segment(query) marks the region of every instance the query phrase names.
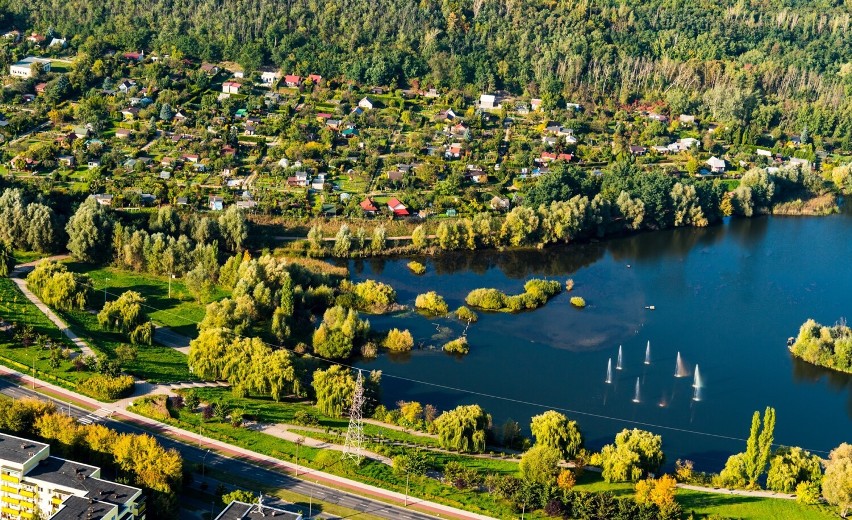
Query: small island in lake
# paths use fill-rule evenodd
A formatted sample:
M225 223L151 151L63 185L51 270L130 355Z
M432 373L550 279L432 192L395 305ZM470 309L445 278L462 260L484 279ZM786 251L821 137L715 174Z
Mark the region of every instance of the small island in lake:
M852 330L843 320L832 326L824 326L809 318L801 327L798 336L789 346L790 351L797 357L807 362L842 372L852 373Z

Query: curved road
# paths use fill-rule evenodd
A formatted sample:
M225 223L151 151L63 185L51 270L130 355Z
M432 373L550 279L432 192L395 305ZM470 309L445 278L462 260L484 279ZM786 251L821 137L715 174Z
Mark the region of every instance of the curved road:
M0 379L0 393L18 399L27 397L53 401L60 410L79 420L90 421L94 419L114 430L125 433L146 433L152 435L166 448L172 448L180 452L184 461L199 464L204 463L205 467L218 470L248 481L261 482L269 486L284 489L307 497L311 496L323 502L335 504L361 512L388 519L417 520L433 520L439 517L407 509L293 477L254 464L244 460L223 456L214 451L176 441L171 438L127 423L101 417L95 417L92 412L44 395L24 387L26 383L21 380L21 386L15 384L6 379Z

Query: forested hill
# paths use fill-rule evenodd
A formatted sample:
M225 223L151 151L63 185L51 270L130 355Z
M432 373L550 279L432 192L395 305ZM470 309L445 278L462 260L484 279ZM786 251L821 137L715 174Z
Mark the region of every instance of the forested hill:
M645 1L577 0L193 0L0 0L2 26L82 37L93 35L119 50L180 51L185 55L210 61L232 59L251 69L267 63L290 71L346 77L371 84L392 84L415 78L434 86L460 88L472 84L479 88L558 95L582 89L618 95L623 102L643 90L671 85L697 90L733 79L732 67L750 72L737 79L742 87L759 86L785 96L797 94L839 96L831 87L850 71L852 59L852 0L831 0L651 0Z

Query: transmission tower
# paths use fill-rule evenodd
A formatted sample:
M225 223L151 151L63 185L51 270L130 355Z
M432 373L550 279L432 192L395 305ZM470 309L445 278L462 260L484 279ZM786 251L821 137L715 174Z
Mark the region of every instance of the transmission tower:
M363 442L363 415L364 395L362 371L358 369L356 384L349 416L349 424L346 437L343 458L349 458L359 464L363 456L362 450Z

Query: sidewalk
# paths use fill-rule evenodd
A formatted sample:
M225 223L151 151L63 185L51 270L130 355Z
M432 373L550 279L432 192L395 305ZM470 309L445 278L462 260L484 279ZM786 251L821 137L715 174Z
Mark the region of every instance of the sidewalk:
M797 499L795 494L780 493L774 491L754 490L746 490L706 487L678 483L676 487L683 489L707 493L756 497L793 500Z
M147 430L170 437L181 442L214 449L225 456L241 459L263 467L285 473L302 476L309 476L310 480L346 491L401 506L406 502L406 495L355 481L289 462L286 462L179 428L152 420L124 409L120 403L104 403L37 379L35 379L35 388L48 390L52 394L61 396L69 401L91 408L109 411L113 419L134 424ZM441 514L460 519L488 520L490 517L435 503L421 500L409 496L407 499L408 507L432 514ZM33 382L34 378L0 365L0 372L11 375L22 381Z

